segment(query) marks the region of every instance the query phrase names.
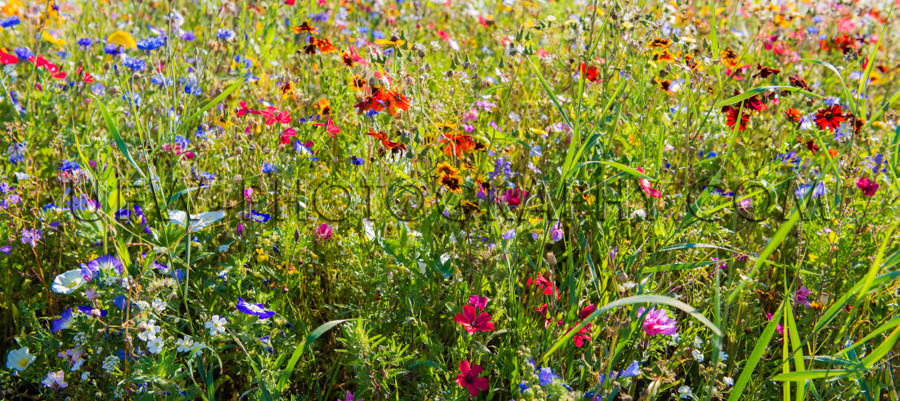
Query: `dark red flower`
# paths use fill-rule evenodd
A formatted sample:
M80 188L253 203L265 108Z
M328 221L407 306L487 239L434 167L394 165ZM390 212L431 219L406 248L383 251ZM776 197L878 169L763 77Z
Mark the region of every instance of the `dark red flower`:
M483 311L479 315L475 306L467 304L462 307L462 313L457 314L453 320L463 325L464 329L471 335L477 331L493 331L494 327L489 314Z
M869 197L874 196L878 189L879 185L875 181L870 179L866 177L859 177L856 182L856 186L862 191L864 195Z
M478 377L484 368L476 364L471 364L467 361L461 361L459 365L460 374L457 374L456 380L459 385L467 390L472 397L477 396L480 391L487 391L489 387L489 382L487 378L482 377Z
M726 116L726 123L728 127L733 127L740 118L740 123L738 129L742 131L746 129L750 116L746 111L740 111L740 117L738 116L739 112L738 108L737 108L732 105L727 105L729 106L724 106L721 110Z
M815 122L819 129L827 129L836 130L847 117L847 116L843 114L842 108L840 104L833 104L835 105L818 110L817 114L815 118Z

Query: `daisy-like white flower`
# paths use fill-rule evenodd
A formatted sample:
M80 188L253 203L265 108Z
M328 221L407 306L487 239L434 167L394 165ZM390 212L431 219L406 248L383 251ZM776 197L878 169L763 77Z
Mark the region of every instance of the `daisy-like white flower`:
M214 336L218 334L225 334L225 325L228 321L224 318L223 318L218 315L213 315L211 320L206 322L204 326L209 330L210 336Z
M151 304L154 309L159 312L163 311L165 309L166 303L162 300L158 298L155 298Z
M155 324L155 319L152 319L144 323L141 323L138 327L141 331L137 336L143 341L150 341L156 338L158 333L160 332L160 327Z
M163 341L160 337L155 337L152 339L147 343L148 351L154 354L156 354L160 353L164 345L165 345Z
M684 386L679 387L678 391L680 398L685 399L692 398L693 396L692 391L690 387L686 385L682 385Z
M188 352L192 350L195 344L194 343L190 336L184 336L183 338L176 340L176 346L177 346L176 350L179 352Z
M23 347L18 349L12 350L7 354L6 365L7 369L11 369L19 371L23 371L35 360L35 356L29 353L28 347Z

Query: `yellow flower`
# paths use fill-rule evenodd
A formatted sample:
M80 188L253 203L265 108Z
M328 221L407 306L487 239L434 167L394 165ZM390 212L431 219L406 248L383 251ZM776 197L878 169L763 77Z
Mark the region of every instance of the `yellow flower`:
M127 49L129 48L133 49L136 48L136 42L133 37L129 33L121 31L117 31L109 36L107 40L112 43L123 47Z
M23 6L23 3L19 0L9 0L0 10L6 17L11 17L19 14L18 8Z
M46 31L42 29L42 40L46 41L55 45L59 47L64 47L66 43L65 41L58 39L57 39L50 34Z
M386 47L390 47L399 48L406 42L396 37L392 37L390 40L384 39L379 39L375 40L375 44L379 46Z

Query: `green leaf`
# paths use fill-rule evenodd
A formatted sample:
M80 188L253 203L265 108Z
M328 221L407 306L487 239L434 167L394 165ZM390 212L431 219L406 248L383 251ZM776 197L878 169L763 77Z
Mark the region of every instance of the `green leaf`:
M108 131L113 138L119 151L124 155L126 159L138 172L142 177L146 178L146 176L142 170L133 159L127 147L119 133L114 122L105 106L97 96L92 95L94 102L100 110L106 125Z
M188 126L196 119L205 112L224 100L231 94L240 88L244 80L239 80L232 84L227 88L223 92L213 99L210 102L203 106L196 112L181 122L183 126Z
M809 380L827 378L840 378L854 371L849 370L806 370L808 371L783 373L773 377L772 380L779 381L791 381L804 382ZM728 401L732 401L730 397Z
M862 361L862 365L867 369L871 369L875 363L882 359L886 354L892 350L894 345L900 337L900 327L896 327L884 342L867 355Z

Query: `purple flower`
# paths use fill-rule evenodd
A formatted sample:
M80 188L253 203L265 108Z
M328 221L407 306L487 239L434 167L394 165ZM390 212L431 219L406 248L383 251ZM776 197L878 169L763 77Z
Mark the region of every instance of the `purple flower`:
M237 304L236 303L236 308L240 311L244 313L249 315L256 316L260 319L266 319L271 317L274 315L274 311L266 310L263 304L255 304L247 302L240 297Z
M555 243L563 239L564 234L563 230L559 227L559 220L557 220L553 226L551 228L550 237L551 241Z
M89 306L78 306L79 311L80 311L86 315L94 317L104 317L108 314L107 310L101 309L96 309Z
M510 229L510 230L502 234L502 238L506 240L511 240L515 238L516 234L516 233L515 229Z
M808 298L811 292L805 286L801 286L796 292L795 297L796 302L802 305L809 307Z
M32 248L36 246L37 241L40 241L42 237L42 230L30 230L23 228L21 231L21 242L24 244L30 244Z
M118 274L122 273L124 269L124 265L116 258L108 254L107 254L94 259L87 263L87 267L90 271L95 272L102 270L114 269ZM82 270L84 273L84 268Z
M676 320L668 317L668 316L665 310L652 308L647 313L643 323L642 327L646 335L653 336L658 334L669 335L674 335L677 333ZM638 315L643 315L646 310L643 306L638 311Z
M62 314L60 318L53 321L52 323L51 332L54 333L59 332L60 330L69 328L71 326L72 312L71 308L67 308Z

